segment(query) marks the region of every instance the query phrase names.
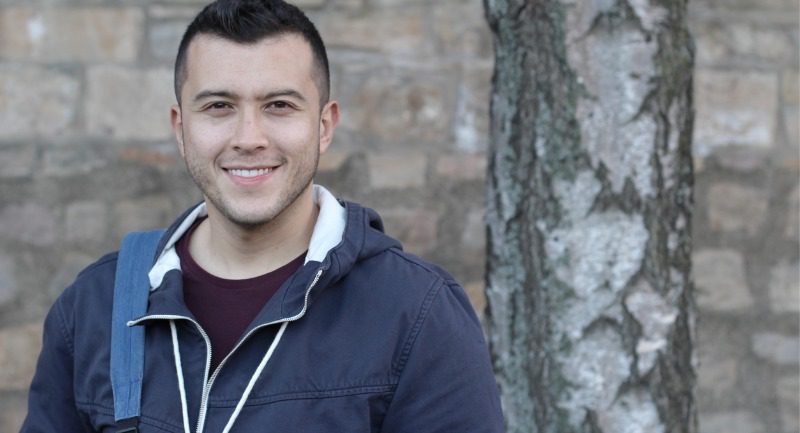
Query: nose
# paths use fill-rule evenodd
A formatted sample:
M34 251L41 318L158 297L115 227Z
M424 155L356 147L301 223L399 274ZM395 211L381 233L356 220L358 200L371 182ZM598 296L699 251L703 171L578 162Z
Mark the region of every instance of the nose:
M236 129L231 144L235 151L246 153L258 151L266 149L269 144L264 126L261 121L259 110L250 109L240 110L237 120Z

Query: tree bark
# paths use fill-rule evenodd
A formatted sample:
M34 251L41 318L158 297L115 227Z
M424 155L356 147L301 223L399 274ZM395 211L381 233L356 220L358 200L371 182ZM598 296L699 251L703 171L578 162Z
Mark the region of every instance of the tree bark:
M686 20L686 0L484 0L487 19L493 32L496 58L491 105L491 141L487 214L488 234L487 290L489 339L509 432L664 433L696 431L692 345L694 314L693 288L690 278L690 231L693 177L691 156L693 47Z

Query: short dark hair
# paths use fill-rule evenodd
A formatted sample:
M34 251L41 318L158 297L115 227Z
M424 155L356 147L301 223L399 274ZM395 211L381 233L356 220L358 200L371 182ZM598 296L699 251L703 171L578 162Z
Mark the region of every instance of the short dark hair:
M209 34L243 44L254 44L265 38L285 34L299 34L311 46L315 66L313 73L320 95L321 106L329 99L330 77L327 53L322 39L315 26L299 8L282 0L216 0L204 8L194 19L187 28L180 43L174 69L174 89L178 103L180 104L182 86L187 77L187 51L192 40L199 34Z

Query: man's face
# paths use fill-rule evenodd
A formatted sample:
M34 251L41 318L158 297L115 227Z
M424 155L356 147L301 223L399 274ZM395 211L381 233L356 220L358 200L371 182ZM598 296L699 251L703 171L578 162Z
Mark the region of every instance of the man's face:
M319 156L328 148L338 117L338 107L335 102L329 102L320 110L319 90L314 81L312 52L308 43L299 35L287 34L266 38L254 44L241 44L214 36L200 34L190 43L187 59L187 77L181 90L181 107L173 107L172 122L181 153L195 182L203 192L211 213L216 212L241 227L255 227L268 223L303 200L311 200L311 182L316 170Z

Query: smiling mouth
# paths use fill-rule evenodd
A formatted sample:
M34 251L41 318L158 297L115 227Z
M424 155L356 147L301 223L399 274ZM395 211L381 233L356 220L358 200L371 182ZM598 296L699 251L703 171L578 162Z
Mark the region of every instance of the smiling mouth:
M273 171L275 168L262 168L258 169L229 169L228 172L233 175L239 177L248 178L252 178L265 175Z

